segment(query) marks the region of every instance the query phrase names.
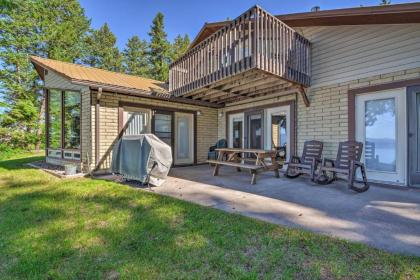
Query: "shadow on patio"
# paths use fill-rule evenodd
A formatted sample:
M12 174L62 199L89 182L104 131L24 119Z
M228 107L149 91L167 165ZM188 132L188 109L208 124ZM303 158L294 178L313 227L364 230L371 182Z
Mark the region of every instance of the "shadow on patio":
M169 177L163 186L152 188L155 192L179 198L226 211L238 213L255 218L278 224L294 227L304 228L313 231L350 240L363 242L386 250L408 254L420 255L420 191L414 189L394 188L386 188L373 185L370 190L364 193L359 194L347 189L346 183L337 183L327 186L320 186L311 182L308 178L288 179L283 177L275 178L271 172L263 173L258 176L256 185L250 185L250 175L245 172L237 172L234 168L224 167L220 169L220 174L217 178L212 176L212 168L206 165L191 167L181 167L172 169Z

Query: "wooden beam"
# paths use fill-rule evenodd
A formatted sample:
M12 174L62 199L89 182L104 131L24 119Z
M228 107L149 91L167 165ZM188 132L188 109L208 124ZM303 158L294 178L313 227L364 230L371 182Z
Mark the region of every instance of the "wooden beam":
M237 96L246 95L250 93L274 85L279 82L283 82L278 78L275 78L268 77L260 79L253 81L252 81L242 86L237 87L225 92L227 92ZM221 96L225 96L221 94L215 94L211 95L209 94L205 96L204 95L203 100L208 100L211 102L218 99Z
M226 102L227 99L228 101L234 99L234 97L246 97L251 98L255 96L260 94L264 94L266 92L278 92L283 90L289 87L293 84L289 83L284 83L283 81L283 83L268 87L253 91L248 92L250 93L239 95L235 95L235 96L231 98L223 99L218 100L218 103L222 103Z
M306 107L309 107L310 106L310 102L307 96L305 88L303 86L299 86L300 91L301 95Z

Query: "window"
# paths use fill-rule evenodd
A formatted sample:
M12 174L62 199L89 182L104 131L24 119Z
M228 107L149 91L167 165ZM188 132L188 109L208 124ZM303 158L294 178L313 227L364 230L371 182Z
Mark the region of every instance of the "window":
M396 129L395 98L390 98L388 99L384 99L370 100L365 102L365 158L367 169L381 171L396 172Z
M64 147L67 149L80 149L80 128L81 98L80 93L76 92L65 92L64 95Z
M154 134L160 139L169 145L172 146L172 114L166 113L155 113L154 118Z
M58 151L50 151L49 156L70 158L69 156L62 153L61 149L80 149L80 133L81 111L81 94L77 92L54 90L49 90L48 97L48 133L47 137L48 141L48 148L51 150L60 150ZM80 155L72 155L71 159L76 157Z
M61 148L61 104L62 92L57 90L49 90L48 111L48 148L57 149Z
M143 110L135 108L124 108L124 118L125 128L124 135L137 135L146 133L150 133L150 127L149 123L150 117L150 110Z

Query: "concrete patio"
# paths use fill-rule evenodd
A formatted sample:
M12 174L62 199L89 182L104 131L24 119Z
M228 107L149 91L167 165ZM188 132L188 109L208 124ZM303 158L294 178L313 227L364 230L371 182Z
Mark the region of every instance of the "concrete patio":
M367 192L359 194L347 189L345 183L337 183L327 186L320 186L313 183L308 178L287 179L282 176L278 179L273 176L272 172L264 173L258 176L256 185L250 185L250 175L245 172L238 172L233 168L223 166L220 170L220 176L212 177L212 168L207 165L202 166L173 168L167 181L160 187L154 187L153 191L157 193L170 196L226 211L243 215L286 226L306 229L312 231L349 240L363 242L375 247L405 254L420 255L420 190L399 188L391 188L372 186Z

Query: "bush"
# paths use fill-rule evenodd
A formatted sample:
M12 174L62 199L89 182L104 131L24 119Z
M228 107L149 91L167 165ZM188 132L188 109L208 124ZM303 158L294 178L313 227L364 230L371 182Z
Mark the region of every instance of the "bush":
M37 139L36 134L27 132L20 130L14 130L11 128L4 127L0 129L0 160L6 159L11 157L14 155L32 150L34 149Z

